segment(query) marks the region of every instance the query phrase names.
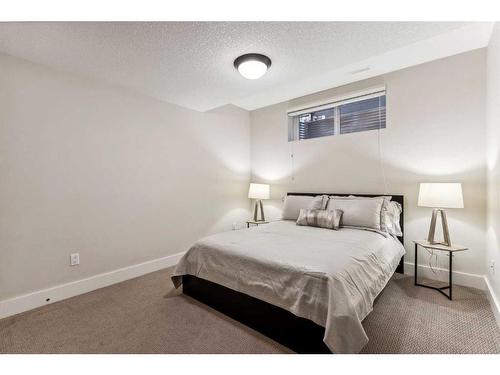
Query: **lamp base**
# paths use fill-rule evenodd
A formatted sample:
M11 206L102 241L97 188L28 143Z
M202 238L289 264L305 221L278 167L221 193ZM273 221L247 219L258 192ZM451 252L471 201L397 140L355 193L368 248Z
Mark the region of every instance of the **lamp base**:
M256 221L265 221L264 211L263 208L262 202L260 199L255 201L254 212L253 220ZM260 220L258 217L258 211L260 211Z
M429 231L427 241L431 244L441 244L447 246L451 246L451 242L450 238L448 225L447 221L446 212L442 209L433 209L433 211ZM443 234L444 240L441 242L435 241L434 236L435 238L435 231L438 212L440 214L441 218Z

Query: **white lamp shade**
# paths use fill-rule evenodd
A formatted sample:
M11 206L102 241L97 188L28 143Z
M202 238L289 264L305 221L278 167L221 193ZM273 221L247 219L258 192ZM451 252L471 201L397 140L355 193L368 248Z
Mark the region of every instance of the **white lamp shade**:
M418 201L418 206L437 208L462 208L464 207L461 183L420 183L420 187Z
M270 186L266 184L263 184L251 183L249 189L248 198L253 199L269 199L270 197Z

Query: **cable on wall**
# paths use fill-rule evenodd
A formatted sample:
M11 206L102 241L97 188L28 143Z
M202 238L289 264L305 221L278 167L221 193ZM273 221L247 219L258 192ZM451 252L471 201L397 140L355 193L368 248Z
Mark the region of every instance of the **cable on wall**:
M439 271L438 262L438 254L433 250L435 249L427 249L426 247L426 249L429 254L429 261L428 263L431 270L433 274L438 275L440 270ZM434 263L435 263L433 267L432 261L433 259L435 260Z

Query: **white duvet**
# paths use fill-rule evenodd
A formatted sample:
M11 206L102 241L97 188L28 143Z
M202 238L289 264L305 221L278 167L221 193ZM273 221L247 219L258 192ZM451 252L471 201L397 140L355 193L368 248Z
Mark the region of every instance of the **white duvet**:
M262 300L287 310L298 316L309 319L325 328L324 341L333 353L358 353L369 340L360 322L371 312L374 300L384 287L394 272L405 249L396 238L365 230L343 228L337 231L327 229L295 225L294 221L279 221L247 229L221 233L203 238L194 244L178 263L172 277L175 286L180 287L183 275L193 275L216 283Z

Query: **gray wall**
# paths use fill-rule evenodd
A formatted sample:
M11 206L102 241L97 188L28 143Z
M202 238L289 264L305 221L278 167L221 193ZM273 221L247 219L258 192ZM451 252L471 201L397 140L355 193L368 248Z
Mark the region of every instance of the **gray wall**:
M253 180L271 183L273 200L266 202L266 214L271 218L279 217L282 205L282 198L287 191L307 191L349 193L385 193L379 159L378 130L288 143L287 138L287 109L305 103L381 84L387 84L387 128L381 131L382 148L389 193L405 195L405 212L407 261L413 262L412 239L424 239L427 234L431 210L417 207L419 182L462 182L463 186L465 209L448 210L452 241L469 246L471 250L456 257L456 271L484 275L486 213L485 116L485 65L486 51L481 49L402 70L378 77L257 110L251 112L251 155ZM290 156L293 151L293 164Z
M199 113L142 96L6 56L0 54L0 300L187 250L190 244L205 234L231 229L232 222L242 222L249 217L250 202L246 197L250 172L249 113L234 107L226 107L210 113ZM73 252L80 252L81 264L76 267L69 267L69 254Z

